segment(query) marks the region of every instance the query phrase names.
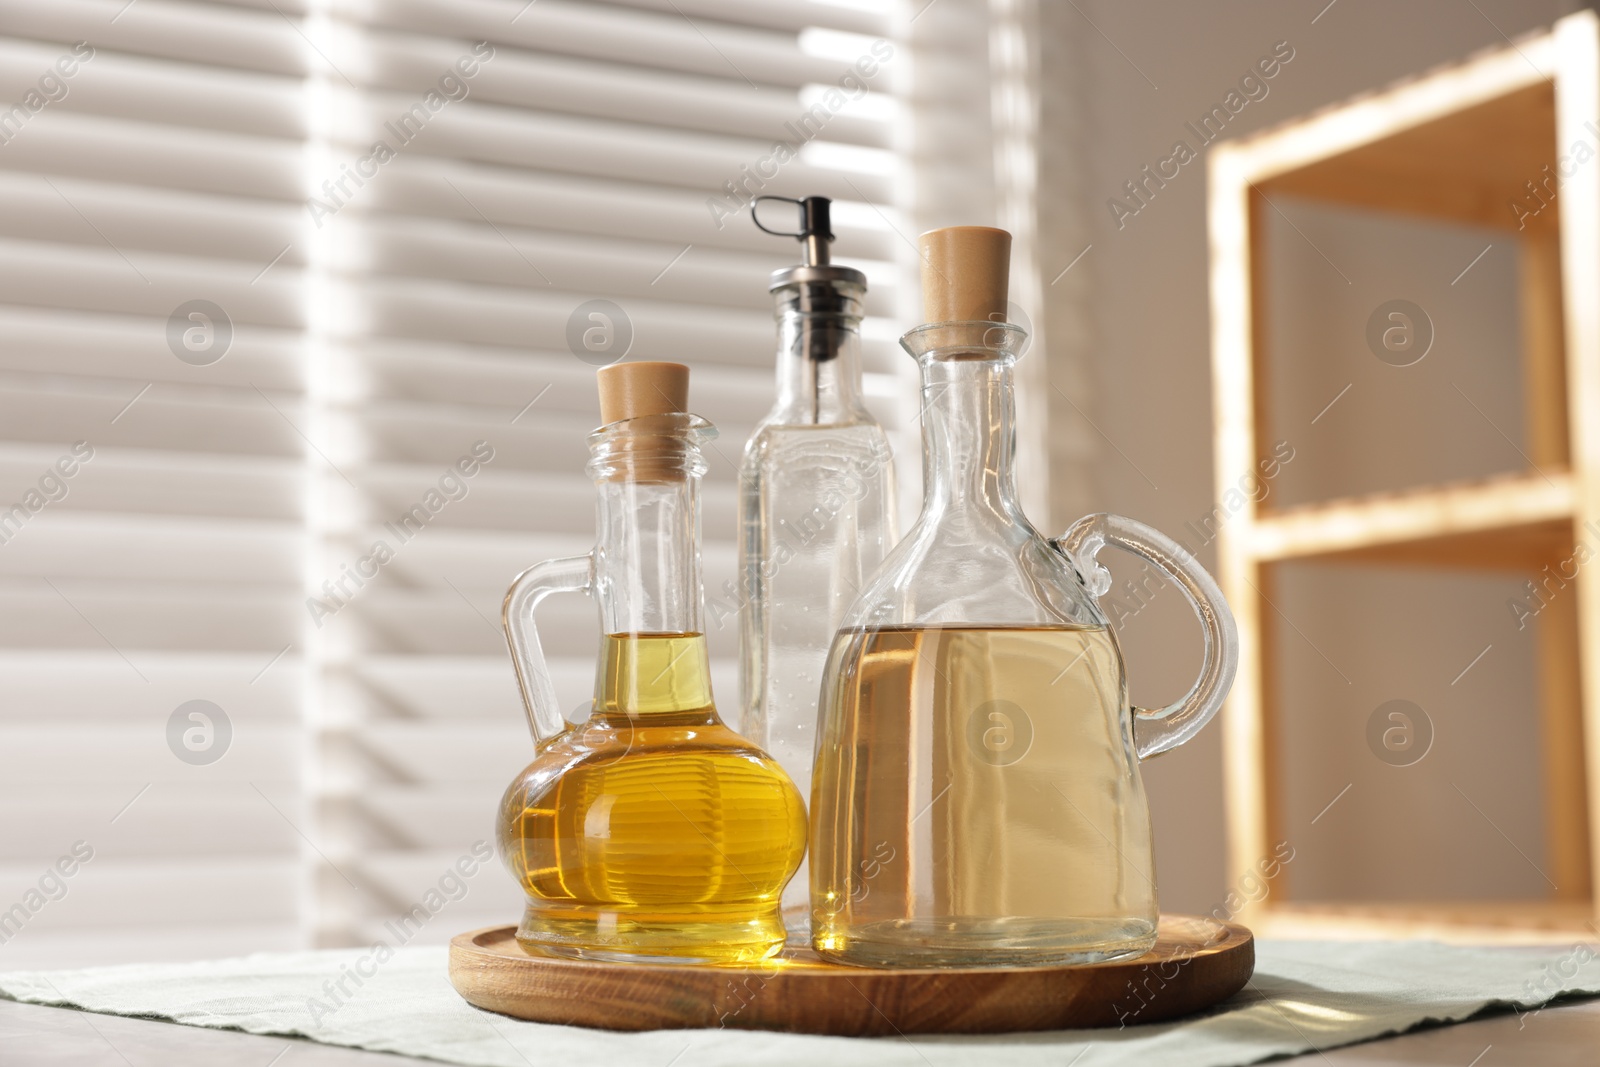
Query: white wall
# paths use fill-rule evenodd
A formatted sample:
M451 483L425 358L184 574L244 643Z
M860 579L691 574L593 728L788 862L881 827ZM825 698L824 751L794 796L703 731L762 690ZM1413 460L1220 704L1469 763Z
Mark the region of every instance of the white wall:
M1490 46L1547 24L1573 6L1553 0L1479 0L1473 5L1427 0L1406 3L1240 0L1214 2L1081 0L1055 17L1047 50L1082 65L1073 73L1084 108L1082 157L1066 187L1081 188L1093 249L1078 266L1092 281L1092 380L1083 384L1100 449L1091 485L1057 483L1054 497L1131 515L1173 532L1210 511L1217 492L1212 462L1204 169L1192 163L1119 231L1104 203L1145 165L1165 156L1185 129L1279 41L1290 41L1295 56L1233 122L1228 135L1261 129ZM1533 859L1540 861L1530 707L1517 701L1531 683L1531 653L1508 646L1488 656L1455 688L1447 682L1485 642L1478 634L1504 610L1507 581L1387 583L1377 571L1356 582L1307 571L1286 581L1287 610L1353 681L1348 685L1290 631L1285 638L1296 724L1289 741L1302 760L1291 773L1290 832L1297 836L1297 890L1329 895L1368 893L1394 869L1398 893L1441 895L1536 894L1544 884L1455 794L1449 781L1464 785ZM1442 306L1441 346L1424 373L1393 389L1355 390L1313 427L1306 415L1284 486L1298 497L1379 487L1382 479L1433 475L1454 462L1465 472L1521 466L1494 430L1445 389L1456 379L1505 417L1501 425L1515 438L1518 418L1505 345L1516 333L1498 286L1510 277L1509 249L1468 274L1478 296ZM1293 232L1273 236L1286 250L1283 311L1319 315L1285 387L1295 406L1337 392L1340 360L1366 374L1387 371L1342 331L1408 276L1467 259L1493 237L1436 235L1407 261L1388 254L1411 245L1298 204L1284 211L1349 274L1347 286ZM1211 728L1192 744L1147 766L1164 906L1169 910L1211 910L1241 873L1225 869L1220 734ZM1123 632L1136 703L1163 703L1185 687L1198 660L1192 621L1171 592L1134 618ZM1409 779L1370 757L1360 733L1372 708L1394 695L1434 706L1440 745ZM1431 457L1395 449L1413 436L1400 424L1420 402L1435 404L1452 435ZM1342 784L1360 778L1360 785L1313 827L1308 821ZM1070 409L1055 412L1057 435L1083 435L1083 419ZM1080 249L1061 248L1058 270Z

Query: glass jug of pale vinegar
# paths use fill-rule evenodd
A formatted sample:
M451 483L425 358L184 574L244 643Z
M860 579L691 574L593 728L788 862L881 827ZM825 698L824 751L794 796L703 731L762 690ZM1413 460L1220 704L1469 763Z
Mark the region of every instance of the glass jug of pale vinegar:
M923 379L925 499L921 517L864 590L835 640L824 676L811 810L812 944L825 959L879 966L1019 966L1093 962L1142 954L1154 944L1158 919L1150 824L1138 761L1186 741L1214 715L1232 679L1236 657L1232 618L1214 582L1183 548L1145 525L1113 515L1089 515L1055 542L1038 533L1020 510L1013 480L1014 364L1026 334L1018 327L990 322L952 322L919 327L901 341L919 363ZM1111 582L1093 557L1106 543L1126 548L1170 574L1195 607L1207 638L1202 674L1188 695L1163 710L1130 707L1121 652L1096 599Z

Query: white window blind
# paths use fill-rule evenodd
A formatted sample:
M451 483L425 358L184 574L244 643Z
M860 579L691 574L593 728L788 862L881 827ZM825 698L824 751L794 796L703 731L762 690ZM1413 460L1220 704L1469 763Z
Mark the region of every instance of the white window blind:
M500 596L517 571L543 558L585 551L593 536L584 437L597 420L592 367L569 347L568 322L582 303L603 298L622 308L632 358L690 362L696 409L721 427L704 496L708 595L733 575L734 475L744 437L771 401L774 336L765 275L797 255L732 211L753 192L833 195L839 259L869 271L868 386L891 427L904 413L895 263L907 253L895 210L895 52L886 4L711 0L581 3L570 0L0 0L0 411L0 910L0 967L186 957L308 945L427 941L518 916L519 894L496 861L465 876L449 871L491 832L499 794L532 753L498 625ZM552 600L540 621L564 703L587 700L596 640L592 604ZM718 692L733 707L733 626L711 634Z

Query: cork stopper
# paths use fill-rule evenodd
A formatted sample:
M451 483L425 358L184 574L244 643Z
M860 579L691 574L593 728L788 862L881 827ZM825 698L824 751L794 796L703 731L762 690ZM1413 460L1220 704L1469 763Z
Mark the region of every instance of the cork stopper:
M602 368L597 373L602 425L644 416L687 412L689 368L680 363L643 361L619 363Z
M925 322L982 321L1005 322L1007 317L1011 235L1007 231L991 227L957 226L932 230L921 235L919 243L923 263L922 276Z
M685 461L691 453L682 431L682 419L650 418L687 414L689 367L680 363L647 361L612 364L597 372L602 427L611 427L626 420L644 420L611 430L608 456L601 480L643 483L683 482L690 474Z

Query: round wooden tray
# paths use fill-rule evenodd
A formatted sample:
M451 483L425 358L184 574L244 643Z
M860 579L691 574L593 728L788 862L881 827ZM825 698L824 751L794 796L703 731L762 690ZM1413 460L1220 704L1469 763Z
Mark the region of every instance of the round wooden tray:
M884 969L842 966L823 962L806 950L789 949L777 960L747 967L687 966L578 961L530 955L515 940L515 926L494 927L457 935L450 944L449 977L461 996L477 1007L532 1021L620 1030L735 1027L845 1036L886 1036L915 1033L991 1033L1099 1027L1157 1022L1204 1010L1241 990L1254 971L1254 938L1244 926L1185 916L1164 916L1154 950L1136 959L1091 965L1040 968Z

